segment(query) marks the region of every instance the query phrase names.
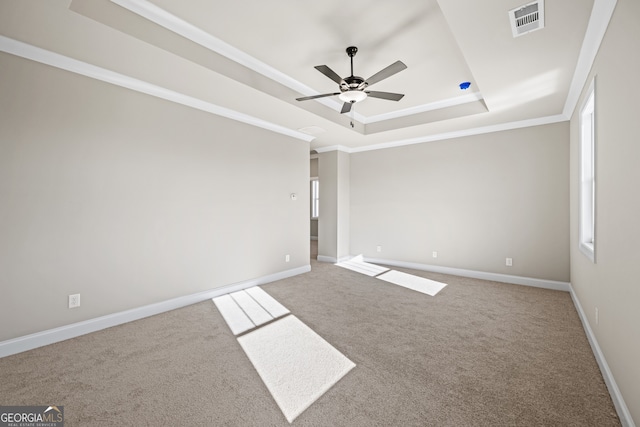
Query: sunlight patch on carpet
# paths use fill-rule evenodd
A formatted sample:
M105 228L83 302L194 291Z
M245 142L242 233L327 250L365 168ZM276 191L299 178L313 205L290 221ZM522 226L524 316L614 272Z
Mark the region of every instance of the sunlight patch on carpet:
M289 310L259 287L255 286L247 289L218 297L212 299L221 314L234 335L238 335L289 313Z
M245 292L248 294L268 312L273 318L277 318L289 313L290 311L267 293L267 292L256 286L251 288L246 289Z
M245 313L231 297L230 295L224 295L219 297L213 298L213 301L229 327L234 335L237 335L255 327L253 323Z
M266 323L272 320L274 318L248 294L244 290L232 293L230 295L256 326Z
M434 296L447 285L446 284L428 279L401 272L393 270L376 277L378 279L401 286L416 291L432 296Z
M293 315L288 316L238 338L239 342L286 418L290 423L353 368L355 364Z
M390 270L387 268L365 262L362 255L359 255L352 258L347 261L341 262L336 264L337 266L351 270L363 274L373 277Z

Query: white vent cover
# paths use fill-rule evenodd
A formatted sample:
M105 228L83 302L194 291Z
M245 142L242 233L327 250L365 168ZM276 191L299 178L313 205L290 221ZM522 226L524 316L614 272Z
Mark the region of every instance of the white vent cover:
M516 37L526 34L530 32L544 28L544 4L543 0L538 0L524 5L509 11L509 15L513 36Z

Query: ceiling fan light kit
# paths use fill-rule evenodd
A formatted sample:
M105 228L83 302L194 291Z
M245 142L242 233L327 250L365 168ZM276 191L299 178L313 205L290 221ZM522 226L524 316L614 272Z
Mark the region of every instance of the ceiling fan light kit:
M330 68L325 65L321 65L314 67L319 71L339 85L340 92L329 93L298 98L297 101L302 101L337 95L340 100L344 102L341 113L346 113L350 111L352 104L362 101L368 97L376 98L395 101L399 101L405 95L395 93L371 91L364 90L369 86L389 77L407 68L407 66L399 60L375 74L366 80L359 76L353 75L353 58L356 54L358 50L356 46L351 46L346 49L346 54L350 57L351 67L351 75L347 77L342 78Z
M344 102L346 102L355 103L363 100L367 97L367 93L363 91L353 90L350 90L343 92L337 97Z

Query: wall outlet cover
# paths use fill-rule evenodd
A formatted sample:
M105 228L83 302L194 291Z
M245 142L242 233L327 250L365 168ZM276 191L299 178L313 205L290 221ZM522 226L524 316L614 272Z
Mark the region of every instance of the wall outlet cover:
M75 308L80 307L80 294L73 294L68 296L68 307L71 308Z

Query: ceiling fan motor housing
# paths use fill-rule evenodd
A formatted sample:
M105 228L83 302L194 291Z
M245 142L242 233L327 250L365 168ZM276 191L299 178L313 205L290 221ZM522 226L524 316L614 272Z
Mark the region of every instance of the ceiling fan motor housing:
M340 90L343 92L351 90L357 90L362 91L367 87L368 83L362 77L358 76L353 76L353 75L343 79L340 84Z

